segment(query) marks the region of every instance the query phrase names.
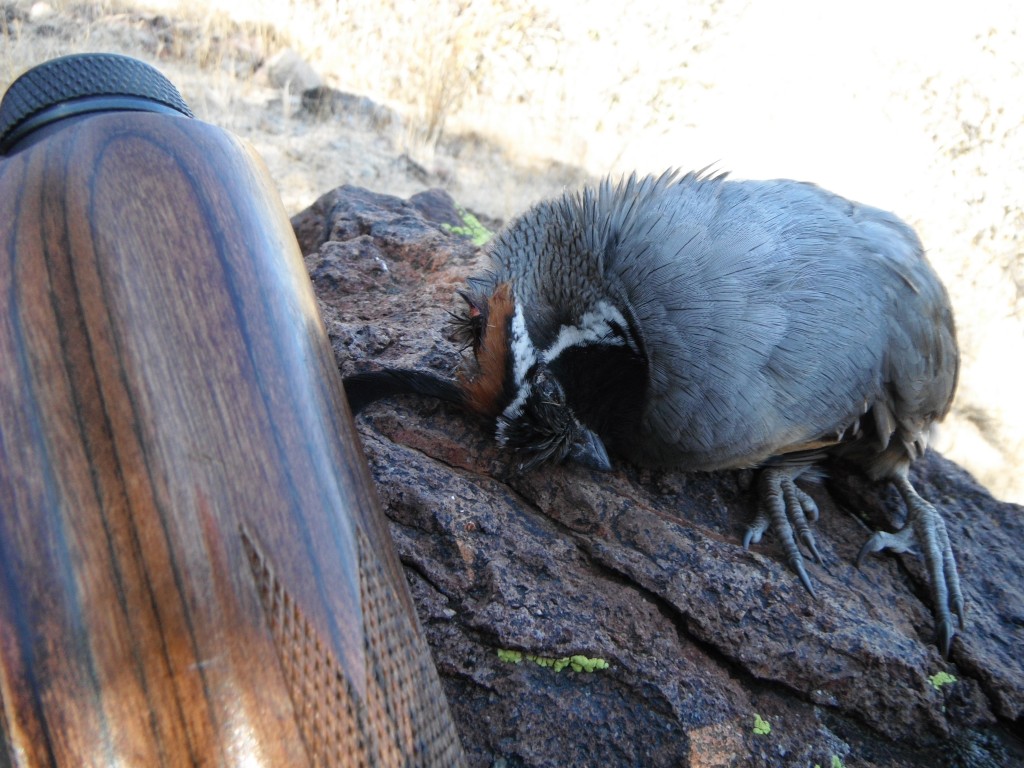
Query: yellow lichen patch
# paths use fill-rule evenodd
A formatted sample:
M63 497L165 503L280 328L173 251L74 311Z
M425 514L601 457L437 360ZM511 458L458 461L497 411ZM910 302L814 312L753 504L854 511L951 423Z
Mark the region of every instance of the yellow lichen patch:
M754 713L754 725L753 730L756 735L768 735L771 731L771 727L769 722L761 717L758 713Z
M440 226L447 232L465 237L470 240L475 245L479 247L483 245L493 237L493 233L481 224L481 222L471 213L460 206L456 206L456 210L463 221L465 225L459 226L444 223Z
M943 671L941 671L931 676L930 675L929 680L931 684L936 690L940 690L945 685L956 682L957 678L953 675Z
M568 657L557 658L545 657L513 650L498 649L497 653L500 660L510 663L519 663L524 659L533 662L539 666L559 672L568 667L577 672L593 672L608 669L609 665L604 659L587 657L582 655L575 655Z

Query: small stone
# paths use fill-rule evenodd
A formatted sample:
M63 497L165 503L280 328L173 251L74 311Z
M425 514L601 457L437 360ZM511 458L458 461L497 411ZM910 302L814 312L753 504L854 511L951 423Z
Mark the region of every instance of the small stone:
M272 86L283 89L287 88L292 92L299 93L321 86L322 82L320 75L293 48L284 48L268 59L265 65L266 76Z

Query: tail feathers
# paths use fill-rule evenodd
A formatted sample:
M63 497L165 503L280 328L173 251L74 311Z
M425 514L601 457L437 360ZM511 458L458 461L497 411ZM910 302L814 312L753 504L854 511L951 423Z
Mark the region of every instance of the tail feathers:
M455 382L427 372L404 369L382 369L380 370L356 374L343 378L345 391L352 413L357 414L375 401L395 396L412 394L435 398L462 405L464 401L462 391Z

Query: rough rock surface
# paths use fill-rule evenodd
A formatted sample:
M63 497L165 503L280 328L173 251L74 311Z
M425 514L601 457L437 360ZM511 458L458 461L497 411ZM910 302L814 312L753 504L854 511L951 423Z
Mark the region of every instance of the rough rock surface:
M807 488L823 507L816 535L827 566L807 564L819 596L812 600L786 565L773 538L744 552L741 533L752 512L751 472L689 474L622 467L606 474L562 466L517 476L488 433L487 425L446 405L413 397L373 405L359 420L360 434L471 765L816 766L996 766L1024 764L1024 749L1013 733L1024 717L1024 509L996 501L962 469L932 453L912 470L917 488L943 510L958 559L967 601L967 623L947 663L936 650L922 564L914 555L874 557L859 570L852 565L860 546L876 525L893 529L904 512L895 492L833 465L824 484ZM390 364L451 373L461 360L444 327L464 278L486 267L482 253L454 231L464 224L445 192L425 192L407 201L343 186L292 219L343 374ZM608 668L591 672L499 659L499 649L552 660L579 655L607 662Z

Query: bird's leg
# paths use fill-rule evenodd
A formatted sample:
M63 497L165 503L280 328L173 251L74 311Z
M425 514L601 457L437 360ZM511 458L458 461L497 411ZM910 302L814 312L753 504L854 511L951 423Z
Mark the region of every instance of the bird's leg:
M956 615L959 628L963 629L964 615L964 601L954 557L944 522L936 508L917 493L907 475L907 468L902 466L892 478L908 509L908 519L904 527L895 533L876 532L863 545L857 559L858 568L867 555L889 549L896 552L908 552L915 543L922 552L928 574L936 626L937 642L944 656L948 657L951 644L955 631L952 616Z
M790 467L770 467L762 470L758 479L758 510L744 537L744 549L749 548L750 544L759 542L769 526L780 539L789 564L795 570L804 586L811 595L815 596L809 576L806 571L798 542L801 542L816 562L823 563L807 518L816 522L819 515L817 506L811 497L796 485L795 479L806 470L805 466Z

